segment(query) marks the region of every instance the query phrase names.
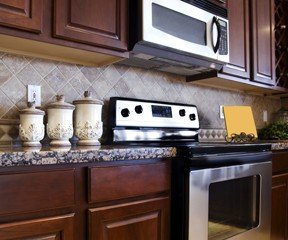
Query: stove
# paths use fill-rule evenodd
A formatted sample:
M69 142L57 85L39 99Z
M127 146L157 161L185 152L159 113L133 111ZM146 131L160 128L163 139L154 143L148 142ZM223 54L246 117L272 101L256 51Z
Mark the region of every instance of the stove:
M219 143L211 144L199 143L198 132L200 125L197 107L191 104L172 103L124 98L111 98L109 108L109 144L120 144L149 146L153 145L177 147L177 157L172 160L171 197L171 240L222 240L227 239L232 240L246 240L253 239L270 240L271 180L272 176L271 151L271 144L251 144Z

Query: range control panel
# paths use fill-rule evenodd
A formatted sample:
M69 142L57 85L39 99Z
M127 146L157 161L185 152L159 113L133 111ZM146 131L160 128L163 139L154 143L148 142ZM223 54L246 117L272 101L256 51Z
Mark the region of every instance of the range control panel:
M192 105L186 105L170 103L154 102L141 100L121 99L117 99L115 104L116 116L116 126L121 127L160 127L183 128L188 128L199 129L199 121L198 114L196 106Z

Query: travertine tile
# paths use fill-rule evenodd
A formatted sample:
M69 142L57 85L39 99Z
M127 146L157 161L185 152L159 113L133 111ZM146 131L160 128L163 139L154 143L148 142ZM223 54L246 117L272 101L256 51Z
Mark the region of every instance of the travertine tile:
M88 89L89 88L91 83L87 80L82 72L79 72L76 76L72 78L69 82L74 89L80 94L83 95L84 91Z
M104 97L112 88L113 87L110 82L105 79L104 76L100 76L100 78L99 78L94 82L92 86L94 90L98 93L98 95L100 98L101 99L105 98Z
M0 85L1 85L7 81L12 75L12 74L8 68L2 63L4 62L0 62Z
M67 84L68 80L67 78L63 76L63 74L58 70L60 69L56 68L54 70L47 75L44 79L52 89L56 92L58 92L63 86Z
M77 74L80 70L75 64L64 63L62 62L57 64L57 67L61 73L62 73L65 78L69 80L70 79Z
M29 63L25 57L23 56L9 54L5 54L2 59L3 63L7 66L12 73L15 74L19 72L21 70Z
M3 119L19 119L19 109L15 106L10 109L8 111L3 117Z
M110 65L108 68L107 67L103 73L103 75L111 84L113 86L117 83L121 76L114 66L115 65Z
M121 96L127 96L127 94L128 94L130 90L123 78L120 78L120 79L114 87L114 88L120 97Z
M83 67L81 70L81 71L84 75L87 80L91 83L93 83L96 79L100 77L101 73L102 74L98 68L92 67Z
M264 126L262 115L264 110L268 110L268 119L272 120L274 114L281 106L280 100L274 100L267 98L254 96L242 93L216 89L207 87L197 86L190 83L186 83L185 77L177 75L137 68L122 66L117 64L104 66L99 68L58 62L57 61L43 60L8 54L0 52L0 118L17 118L17 110L26 107L26 85L31 84L41 85L42 89L42 105L44 106L49 102L54 101L57 93L66 95L66 99L71 102L82 97L84 91L88 89L93 92L94 97L105 101L106 105L103 108L103 114L107 108L106 106L110 96L117 96L148 99L159 101L165 101L195 104L199 108L201 124L209 128L222 128L225 126L223 120L218 117L220 105L247 105L252 106L255 117L255 121L258 127ZM107 119L107 113L105 113L105 122Z
M79 95L75 89L68 83L63 87L63 88L58 91L58 94L64 95L65 97L65 101L71 103L75 100L79 98Z
M56 62L54 61L43 59L33 59L31 62L31 64L35 69L42 77L46 77L50 72L56 68Z
M38 85L42 80L42 78L40 74L32 67L33 66L29 64L25 67L16 75L19 80L26 86L30 84L34 85Z
M2 91L7 95L14 104L18 102L22 97L26 95L26 87L14 76L11 78L1 86Z
M51 101L51 98L55 96L56 94L56 93L45 80L41 80L43 81L40 83L42 91L41 92L42 104L43 106L47 104L47 103Z
M2 91L1 89L0 92L0 104L1 102L0 109L0 118L4 117L2 116L4 115L8 112L10 108L12 108L14 104L11 101Z

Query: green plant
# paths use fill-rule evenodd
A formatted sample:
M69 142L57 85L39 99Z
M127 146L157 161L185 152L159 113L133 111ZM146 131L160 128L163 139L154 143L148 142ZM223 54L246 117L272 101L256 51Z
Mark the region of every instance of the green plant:
M271 124L267 126L260 130L259 135L259 139L263 139L268 140L268 139L272 140L274 139L281 140L288 139L288 122L282 121L278 121L276 122Z

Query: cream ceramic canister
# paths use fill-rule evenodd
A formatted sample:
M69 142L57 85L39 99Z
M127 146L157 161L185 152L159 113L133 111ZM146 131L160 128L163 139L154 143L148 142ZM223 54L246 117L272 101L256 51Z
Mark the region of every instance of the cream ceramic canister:
M72 103L76 106L75 115L75 134L79 139L78 145L89 146L100 145L99 139L102 135L103 131L102 114L102 110L103 102L97 99L93 99L90 91L85 91L83 99L77 100Z
M19 136L20 138L23 142L23 146L26 147L39 147L41 146L40 142L44 137L45 132L44 127L43 120L45 113L45 112L35 108L35 102L28 102L28 108L19 111L20 115Z
M73 112L75 108L75 106L71 104L65 102L65 97L62 95L57 95L56 98L56 102L51 103L47 107L48 118L47 127L47 133L48 137L52 140L50 144L50 145L55 146L70 146L71 144L69 140L73 135Z

